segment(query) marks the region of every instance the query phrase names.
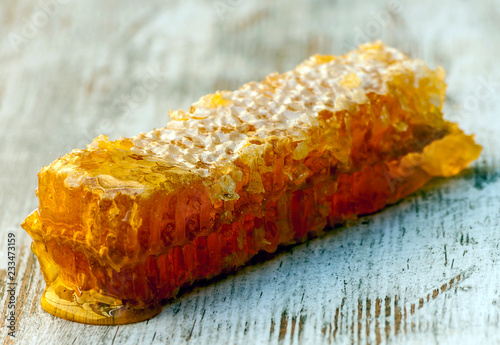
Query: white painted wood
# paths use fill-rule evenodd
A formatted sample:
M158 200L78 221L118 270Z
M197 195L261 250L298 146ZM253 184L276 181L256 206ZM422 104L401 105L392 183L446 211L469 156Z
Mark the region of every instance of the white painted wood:
M48 0L44 2L22 0L0 4L0 262L0 310L6 315L6 236L9 231L17 235L17 338L7 338L4 315L0 320L0 335L7 343L30 344L135 344L139 343L210 344L500 344L500 247L500 171L498 151L500 144L500 71L498 61L500 42L500 3L496 0L478 2L452 1L295 1L244 1L234 0L178 1L95 1ZM447 117L457 121L485 147L481 158L457 178L435 180L418 193L381 212L361 219L310 242L280 251L229 276L192 288L148 322L115 327L88 326L62 320L45 313L38 303L45 284L36 259L29 249L30 238L18 225L36 205L36 174L42 166L75 147L82 147L102 132L113 137L133 135L166 124L168 109L187 108L193 100L218 89L233 89L247 81L260 79L271 72L288 70L313 53L344 53L362 41L378 38L428 62L432 66L442 65L447 71L448 95L445 111Z

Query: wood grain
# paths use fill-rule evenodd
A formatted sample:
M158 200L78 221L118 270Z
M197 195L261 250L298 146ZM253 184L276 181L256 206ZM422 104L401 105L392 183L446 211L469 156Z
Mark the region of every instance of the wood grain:
M295 1L261 1L219 0L187 1L96 1L48 0L44 2L20 0L0 4L0 244L0 311L0 337L6 343L29 344L214 344L489 344L500 343L500 266L500 172L498 150L500 143L500 71L496 57L500 52L500 2L489 0L479 3L449 1ZM361 42L378 38L434 66L441 65L447 70L448 96L445 108L446 117L460 123L485 148L479 160L457 178L434 180L421 191L377 214L360 219L305 244L281 250L273 256L264 255L237 273L190 288L153 320L137 324L113 327L80 325L56 318L43 311L38 302L45 285L35 256L30 252L30 238L18 225L36 205L36 175L40 168L75 147L83 147L100 133L115 138L166 125L168 109L187 108L191 102L218 89L233 89L245 82L260 79L274 71L286 71L313 53L339 54L348 51ZM16 233L17 275L16 338L8 337L5 316L7 312L7 233Z

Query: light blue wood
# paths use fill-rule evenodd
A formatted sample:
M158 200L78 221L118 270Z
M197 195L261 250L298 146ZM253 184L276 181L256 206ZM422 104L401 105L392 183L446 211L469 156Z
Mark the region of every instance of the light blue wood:
M50 0L43 2L20 0L0 4L0 244L0 310L7 314L6 233L15 232L17 241L17 338L6 338L5 316L0 319L0 335L7 343L28 344L334 344L500 344L500 180L499 156L500 140L500 70L498 60L500 53L500 1L486 0L481 2L445 1L266 1L216 0L192 1L92 1ZM448 95L445 108L446 117L458 123L484 147L481 158L459 177L435 180L419 192L377 214L364 217L321 238L281 251L271 258L239 270L236 274L196 287L166 307L159 316L147 322L116 327L100 327L77 324L56 318L43 311L38 303L45 284L37 262L29 248L30 238L18 225L38 204L34 193L38 169L75 147L83 147L101 133L116 139L166 125L168 109L186 108L201 96L219 89L234 89L245 82L260 79L272 72L290 69L313 53L338 54L346 52L362 41L378 38L434 66L441 65L447 70Z

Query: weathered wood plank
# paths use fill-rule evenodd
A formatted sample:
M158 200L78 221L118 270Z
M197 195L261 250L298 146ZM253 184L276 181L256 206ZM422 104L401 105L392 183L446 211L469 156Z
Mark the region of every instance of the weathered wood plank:
M23 0L0 4L0 239L0 312L0 337L7 343L30 344L148 343L369 344L405 343L409 344L500 343L500 295L498 291L500 250L500 172L498 150L500 146L499 95L500 72L498 68L500 3L491 0L475 3L447 1L302 1L246 2L233 0L177 1L93 1L48 0L44 2ZM314 52L339 54L355 47L358 42L379 38L435 66L441 64L447 71L448 97L445 109L446 117L457 121L485 147L481 159L459 177L434 181L420 192L387 209L307 243L280 251L228 276L188 290L152 321L117 327L86 326L57 319L41 310L39 300L45 284L36 259L29 249L30 240L18 224L36 205L36 174L41 167L75 147L82 147L97 135L128 136L166 124L168 108L188 107L194 99L218 89L233 89L247 81L260 79L272 71L289 69ZM16 235L16 338L7 337L6 321L8 289L6 239L10 231Z

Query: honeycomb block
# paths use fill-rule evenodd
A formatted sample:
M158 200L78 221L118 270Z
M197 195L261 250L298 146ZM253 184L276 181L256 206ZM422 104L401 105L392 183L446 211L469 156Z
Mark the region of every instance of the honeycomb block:
M142 321L155 316L168 299L175 297L181 287L233 270L261 251L274 252L278 246L300 242L357 216L375 212L413 192L434 176L453 176L479 156L481 148L455 125L443 119L442 106L445 95L444 70L432 70L419 60L412 60L402 53L375 41L343 56L313 56L289 72L269 75L263 82L251 82L234 91L222 91L203 97L187 111L172 111L166 127L132 137L111 141L105 136L98 137L84 150L74 150L40 170L38 191L39 207L21 224L33 239L32 248L39 260L47 284L41 303L45 310L61 318L89 324L120 324Z

